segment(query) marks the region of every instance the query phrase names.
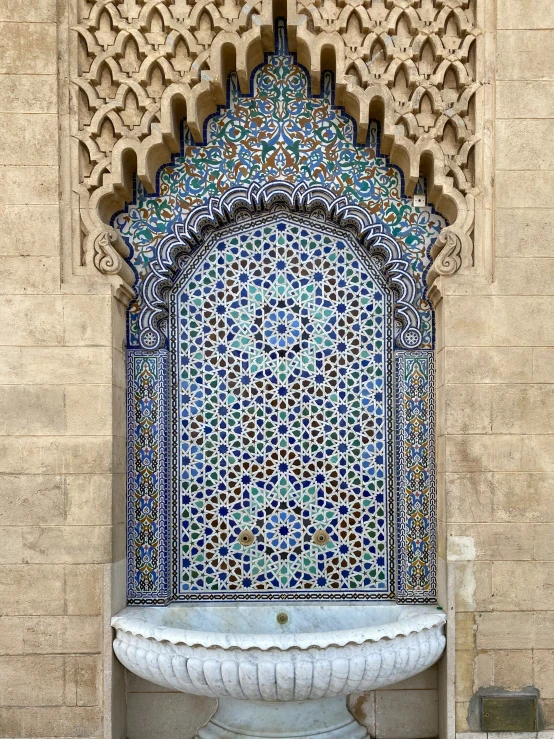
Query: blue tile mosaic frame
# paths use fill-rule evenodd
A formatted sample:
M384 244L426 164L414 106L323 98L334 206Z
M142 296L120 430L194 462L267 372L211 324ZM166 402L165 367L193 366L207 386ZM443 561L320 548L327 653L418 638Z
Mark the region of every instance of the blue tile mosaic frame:
M173 597L186 600L347 599L394 598L393 357L392 294L367 253L345 231L292 214L262 214L249 223L218 231L175 285L169 345L183 347L183 352L172 353L174 389L172 432L173 486L180 498L174 511ZM240 544L241 531L252 537L247 547ZM325 543L316 543L317 532L324 532Z
M251 97L240 95L233 75L229 83L229 105L206 123L206 146L193 146L185 129L183 155L159 173L158 194L154 198L137 189L137 202L114 220L132 250L131 264L137 273L137 299L129 313L128 510L128 598L130 603L163 603L191 597L182 592L178 566L182 553L175 550L173 565L169 546L179 541L178 526L171 536L169 527L179 521L178 496L167 475L168 438L174 439L174 424L167 421L169 405L175 413L175 403L171 401L167 351L131 348L139 346L139 320L143 306L143 287L166 235L200 204L209 202L237 182L263 182L280 175L292 182L323 182L350 202L369 210L396 239L416 288L415 301L424 331L419 351L390 351L390 384L395 383L395 402L388 405L396 426L396 480L389 485L388 496L396 495L396 521L392 520L394 506L389 504L389 586L384 593L338 589L319 593L317 597L358 598L394 597L405 602L434 602L436 589L434 456L433 443L433 317L424 288L431 244L446 222L430 208L415 209L410 199L403 196L401 173L379 154L378 124L371 125L366 148L353 144L355 133L353 122L333 105L332 78L325 73L321 98L311 96L308 76L287 51L283 28L279 29L277 50L253 76ZM418 371L426 378L427 391L425 395L426 463L421 466L421 381ZM153 424L145 410L151 407L153 391L161 413ZM275 119L276 100L286 100L287 117ZM140 456L140 429L150 435L145 456ZM267 591L263 597L283 597L276 587L275 592ZM269 150L274 134L281 143ZM300 588L291 597L305 597ZM154 379L145 381L145 369ZM151 452L156 447L159 461ZM146 357L155 364L143 364Z
M169 505L167 467L168 460L167 409L167 351L163 349L155 351L128 350L127 361L127 564L128 580L127 593L129 602L160 604L167 603L170 596L169 577L169 527L168 523Z
M396 448L397 496L398 576L398 586L397 597L400 602L427 601L433 602L436 597L436 494L434 432L435 403L434 394L434 351L396 351Z

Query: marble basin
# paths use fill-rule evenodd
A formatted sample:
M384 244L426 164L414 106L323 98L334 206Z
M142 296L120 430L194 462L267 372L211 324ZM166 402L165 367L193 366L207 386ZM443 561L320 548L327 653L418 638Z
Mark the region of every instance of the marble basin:
M230 739L234 737L326 737L330 739L362 739L367 732L346 709L346 694L385 687L422 672L438 660L445 646L445 614L435 606L291 604L283 603L274 605L171 605L167 607L127 607L111 620L115 631L114 650L118 658L130 671L151 682L187 693L219 698L219 707L209 723L198 731L199 739Z

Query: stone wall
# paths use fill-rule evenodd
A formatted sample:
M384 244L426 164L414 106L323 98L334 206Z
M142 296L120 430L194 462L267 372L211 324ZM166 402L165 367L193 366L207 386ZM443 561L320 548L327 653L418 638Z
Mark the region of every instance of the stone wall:
M554 131L554 5L536 0L498 0L496 9L491 6L488 22L491 35L496 28L496 60L491 51L487 60L490 83L495 86L494 105L487 113L494 122L494 175L483 183L485 190L493 189L490 204L494 218L493 267L490 284L452 281L444 285L446 293L439 314L442 339L439 355L443 399L438 413L444 424L439 461L445 503L442 516L446 524L448 558L456 575L456 711L458 732L478 729L474 719L467 720L471 697L477 690L493 686L519 691L534 685L540 692L545 728L554 727L554 601L552 587L554 572L554 385L554 209L554 159L551 141Z
M0 373L0 487L3 503L0 515L0 737L58 737L154 739L169 736L188 737L209 714L211 703L160 691L127 675L127 698L122 674L111 655L110 615L121 607L124 597L124 308L110 279L74 270L75 196L71 189L70 122L76 115L68 94L69 29L76 11L75 0L0 0L0 159L4 181L0 196L0 342L4 359ZM469 705L475 692L493 686L517 691L534 685L540 692L545 728L554 728L554 441L554 228L554 157L550 139L554 129L554 4L538 0L480 0L478 17L484 54L482 109L477 125L483 163L476 215L476 270L438 279L438 444L442 601L451 615L448 654L439 670L420 677L418 683L352 700L352 708L383 739L435 736L439 686L442 735L478 730ZM398 724L399 705L411 722L406 729ZM154 712L168 723L152 723Z
M2 499L0 552L0 737L99 737L110 723L111 660L106 616L110 608L111 561L123 559L124 496L123 353L123 310L112 298L110 284L101 280L73 283L62 262L62 245L65 237L64 170L60 168L60 154L68 113L63 76L58 76L58 35L64 26L64 6L54 0L35 0L30 3L2 0L0 7L0 98L2 186L0 196L0 342L3 360L0 372L0 495Z

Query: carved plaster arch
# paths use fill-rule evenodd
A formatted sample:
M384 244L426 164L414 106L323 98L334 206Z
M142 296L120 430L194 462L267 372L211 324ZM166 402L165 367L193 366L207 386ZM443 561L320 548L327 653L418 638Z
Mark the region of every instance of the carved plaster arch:
M114 278L128 296L132 296L133 273L126 260L129 251L118 233L108 225L113 214L132 198L134 173L149 191L155 190L157 170L179 151L179 125L184 118L196 142L202 142L204 121L225 99L226 74L236 70L242 93L248 93L252 71L274 47L274 19L286 9L289 46L310 73L314 91L318 94L322 71L331 68L335 75L337 101L357 121L359 142L365 141L370 120L378 117L382 126L381 150L403 171L407 194L413 193L421 172L428 177L430 200L451 224L439 237L432 251L434 262L427 279L430 285L438 275L449 275L472 265L472 229L476 191L471 152L478 141L471 102L480 86L476 78L476 47L482 31L474 25L474 0L381 0L327 0L313 5L310 0L260 0L249 5L245 0L220 0L216 3L180 0L84 0L85 9L76 30L80 40L74 66L75 91L80 91L79 122L74 134L80 163L79 182L75 183L84 238L79 269L86 272L93 268ZM385 41L385 70L373 71L371 56L377 38ZM408 69L408 89L399 96L396 86L398 68ZM447 69L457 69L455 93L443 83ZM457 153L452 153L453 137L445 144L442 136L447 123L454 128ZM420 52L430 42L436 67L429 74L429 57ZM133 38L139 59L131 58L127 40ZM434 102L424 115L420 106L424 97ZM109 69L111 81L103 78L102 69ZM162 69L162 75L153 76L152 69ZM358 76L348 72L357 67Z
M169 294L176 278L188 261L210 236L229 225L279 210L303 214L315 223L327 222L341 227L346 235L351 234L373 260L390 288L393 296L397 348L417 349L422 340L420 315L416 305L417 293L415 283L397 243L387 232L383 224L362 207L350 205L345 197L336 195L321 186L307 186L304 182L294 185L285 181L273 181L264 185L253 183L248 187L233 187L220 197L192 209L183 222L176 224L172 232L161 241L143 288L143 306L140 313L140 343L144 349L161 349L166 345Z

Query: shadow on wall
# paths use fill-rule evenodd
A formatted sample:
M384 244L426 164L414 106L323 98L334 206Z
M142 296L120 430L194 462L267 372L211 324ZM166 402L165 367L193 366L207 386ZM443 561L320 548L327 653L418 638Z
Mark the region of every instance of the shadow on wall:
M349 707L359 722L367 728L371 736L377 739L432 739L438 735L438 671L436 665L423 673L386 689L349 697ZM216 707L216 700L174 692L148 682L126 671L127 697L127 739L193 739L197 730L209 720Z

